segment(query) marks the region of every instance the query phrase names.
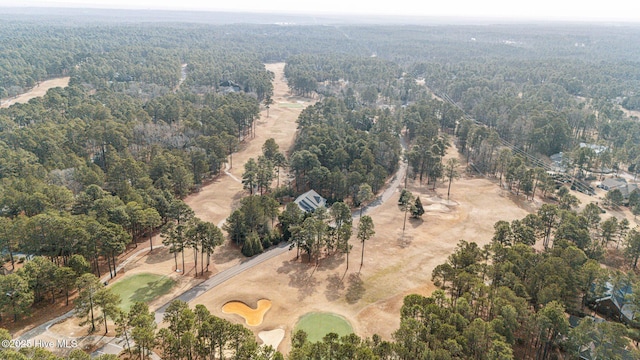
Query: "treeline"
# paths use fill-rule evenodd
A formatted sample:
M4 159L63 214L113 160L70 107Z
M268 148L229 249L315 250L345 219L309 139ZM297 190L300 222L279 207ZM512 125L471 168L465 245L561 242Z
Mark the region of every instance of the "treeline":
M231 80L259 95L267 84L263 72L247 71L226 64L233 63L248 69L259 69L259 63L307 57L303 62L317 65L319 61L308 59L329 60L318 68L306 66L312 78L320 73L353 82L374 73L401 75L400 67L412 76L429 78L442 91L446 91L438 84L464 81L472 75L494 84L502 78L510 84L538 84L542 81L560 86L570 94L596 98L632 97L638 85L636 59L637 29L630 27L601 27L550 25L544 27L516 25L506 26L385 26L384 31L374 26L289 26L263 25L149 24L139 25L98 22L92 26L55 26L49 21L17 17L0 29L8 37L1 50L2 87L7 95L13 95L45 78L73 73L97 86L134 87L154 84L170 91L179 80L181 63L193 64L190 70L198 76L186 81L196 85L202 78L208 87L223 80ZM334 65L332 57L349 58L349 64L360 71ZM154 89L146 88L144 93L152 93Z
M207 89L217 89L222 80L232 80L241 85L246 92L255 94L259 100L272 93L271 79L262 64L264 60L249 46L238 46L224 35L228 29L224 27L201 27L199 31L188 26L129 25L119 24L77 27L36 23L26 21L18 26L5 24L0 29L6 40L0 49L0 98L16 95L46 79L63 75L72 77L72 84L85 84L98 89L109 89L148 99L171 92L181 79L181 64L187 63L192 76L187 79L185 86L197 86L198 90Z
M92 91L77 83L64 89L53 89L41 98L0 110L0 245L3 261L11 263L7 269L14 270L18 261L22 262L36 256L44 256L61 269L75 256L82 256L90 264L90 271L100 276L104 266L115 277L118 256L130 245L150 238L162 227L168 236L177 227L185 232L167 237L170 250L175 253L193 249L203 271L213 250L223 239L215 225L193 220L182 223L184 203L180 199L199 188L203 182L217 175L239 143L253 134L254 121L258 118L259 108L257 97L242 92L223 94L212 92L198 94L185 91L158 96L148 101L108 89ZM50 278L46 286L41 284L31 304L47 301L44 294L49 294L52 302L59 298L58 280Z
M602 138L596 143L578 143L570 132L584 132L584 124L577 127L568 123L557 113L548 113L543 116L534 115L531 119L540 124L546 123L541 130L532 135L532 139L524 145L522 141L514 141L513 145L503 138L496 128L492 128L463 119L456 128L458 149L475 170L487 175L499 177L501 186L506 178L508 188L518 193L523 192L528 196L534 196L538 187L542 192L543 196L549 194L563 182L570 182L571 186L583 192L593 194L593 189L586 183L603 177L606 172L618 174L620 170L627 170L636 175L640 170L640 148L636 142L636 138L640 140L637 122L631 119L623 119L612 121L613 126L604 133L600 133ZM533 154L538 154L545 149L550 152L561 151L561 162L551 165ZM622 205L624 199L614 201L616 207ZM571 180L572 176L579 180ZM613 196L607 192L607 197Z
M326 92L325 88L333 86L339 86L342 81L350 88L358 89L365 102L374 103L377 99L378 93L393 85L396 80L402 76L402 72L397 64L375 57L366 58L361 56L345 55L337 53L311 54L306 53L289 57L285 69L285 74L292 89L301 94L307 94L313 91Z
M569 153L575 150L580 142L597 144L607 147L609 158L607 166L611 168L617 163L635 166L639 157L637 142L639 135L637 121L627 118L617 103L628 103L626 97L632 95L637 85L627 84L627 78L622 75L614 76L598 75L605 70L591 69L603 64L557 63L550 72L540 61L514 61L490 60L486 62L464 62L446 65L434 63L416 64L411 73L418 77L424 77L427 85L438 94L448 98L460 106L463 111L480 124L489 128L499 138L512 144L518 149L529 153L547 156L561 152ZM471 123L461 124L458 134L464 142ZM629 64L621 63L610 66L625 69Z
M299 192L309 189L313 189L332 201L341 201L347 198L354 198L361 184L367 183L375 193L382 187L386 178L397 169L401 149L397 122L392 111L365 108L359 111L349 110L342 99L329 98L303 110L298 120L299 133L292 153L289 159L289 167L295 178L295 188Z
M287 27L256 25L243 27L202 25L102 25L90 29L44 25L40 41L28 37L33 25L27 22L6 32L25 44L16 49L22 58L35 59L32 55L45 41L52 57L66 59L62 70L50 70L51 77L63 70L72 76L72 82L102 89L121 91L134 97L149 99L170 93L180 80L180 64L188 63L186 81L182 86L196 93L210 93L224 80L232 81L261 101L271 93L271 75L262 68L262 61L288 61L286 72L292 89L302 94L317 91L326 95L342 94L349 109L374 104L381 98L390 103L400 100L405 103L425 98L426 89L416 84L416 79L424 79L429 88L448 95L475 119L495 129L502 138L513 143L519 148L547 155L571 149L580 141L602 141L615 144L617 156L628 164L640 157L632 140L639 136L635 125L629 134L622 130L631 125L612 101L631 105L638 83L633 57L634 29L601 28L598 32L580 26L543 28L519 26L489 29L470 26L452 27L411 27L411 33L402 27L386 27L384 33L370 26L313 27ZM34 60L5 66L8 77L31 70ZM11 65L26 69L9 71Z
M145 303L139 302L134 304L128 312L115 311L116 333L124 340L122 356L129 358L150 359L152 350L167 359L220 359L273 360L284 359L283 355L269 346L258 345L252 332L245 327L214 316L201 304L192 309L184 302L178 300L172 302L166 309L163 321L167 326L158 330L154 315ZM74 349L66 356L56 356L44 347L20 347L19 349L2 346L0 350L0 355L3 359L22 360L30 359L47 360L89 360L92 356L79 349ZM115 355L104 354L94 358L100 360L115 360L122 357ZM0 329L0 340L12 340L10 335L5 329ZM96 301L99 302L101 288L96 293ZM98 313L104 313L104 309Z
M0 289L5 294L0 301L0 316L10 318L15 322L22 316L30 314L31 307L35 303L55 303L58 296L64 297L68 306L70 294L76 290L76 280L91 270L91 264L81 255L72 255L64 266L58 266L47 258L39 256L34 258L14 273L0 277Z

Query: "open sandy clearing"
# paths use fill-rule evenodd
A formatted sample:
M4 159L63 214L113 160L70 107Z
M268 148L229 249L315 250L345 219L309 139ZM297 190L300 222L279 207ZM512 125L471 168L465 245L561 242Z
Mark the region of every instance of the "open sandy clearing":
M5 108L10 106L16 103L26 103L30 100L34 98L44 96L49 89L57 87L66 87L69 83L70 77L62 77L43 81L38 85L27 92L12 98L4 99L0 100L0 107Z

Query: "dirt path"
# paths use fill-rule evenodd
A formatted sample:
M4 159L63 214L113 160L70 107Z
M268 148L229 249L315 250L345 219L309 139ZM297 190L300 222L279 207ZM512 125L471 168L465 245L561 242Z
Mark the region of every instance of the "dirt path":
M188 64L184 63L182 64L181 65L181 75L178 83L174 89L174 93L178 91L181 86L186 79L187 77L187 68Z
M44 96L49 89L57 87L66 87L69 83L70 77L62 77L43 81L38 85L27 92L14 97L0 100L0 108L5 108L10 106L16 103L26 103L30 100L34 98Z

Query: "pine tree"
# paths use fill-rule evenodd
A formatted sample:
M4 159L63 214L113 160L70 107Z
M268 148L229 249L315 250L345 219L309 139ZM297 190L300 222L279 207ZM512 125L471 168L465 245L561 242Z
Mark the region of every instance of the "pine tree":
M425 211L421 202L420 197L417 197L414 205L412 209L411 210L413 219L414 218L420 218L425 212Z

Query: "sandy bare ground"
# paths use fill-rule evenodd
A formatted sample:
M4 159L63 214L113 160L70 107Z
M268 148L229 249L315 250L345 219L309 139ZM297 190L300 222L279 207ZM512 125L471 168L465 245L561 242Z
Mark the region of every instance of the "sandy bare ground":
M619 108L623 111L625 115L629 117L633 117L640 118L640 111L634 110L630 110L623 108L625 107L620 106Z
M416 183L410 184L409 189L421 198L427 212L421 220L408 220L404 237L402 233L403 214L397 207L398 191L388 202L370 212L376 228L376 235L365 244L364 265L359 273L361 245L352 239L353 248L348 272L344 256L336 255L321 259L319 268L295 258L295 251L291 251L264 263L193 300L191 305L204 304L215 315L238 323L238 317L221 312L221 306L228 302L236 300L254 304L258 299L267 298L272 300L272 309L266 314L262 325L252 328L256 333L277 328L285 329L285 338L278 349L288 353L292 331L300 316L313 311L334 312L347 318L358 335L368 337L376 333L388 339L399 324L399 312L404 296L411 293L430 294L434 288L430 278L433 268L445 261L448 255L452 253L460 239L477 242L481 245L489 243L493 233L493 224L499 220L509 220L524 217L531 205L518 201L499 189L494 182L482 178L464 177L453 183L451 200L446 200L446 183L438 186L435 193ZM456 156L455 149L450 149L450 156Z
M26 103L30 100L34 98L44 96L49 89L57 87L66 87L69 83L70 77L62 77L43 81L38 85L27 92L14 97L0 100L0 108L5 108L10 106L16 103Z

